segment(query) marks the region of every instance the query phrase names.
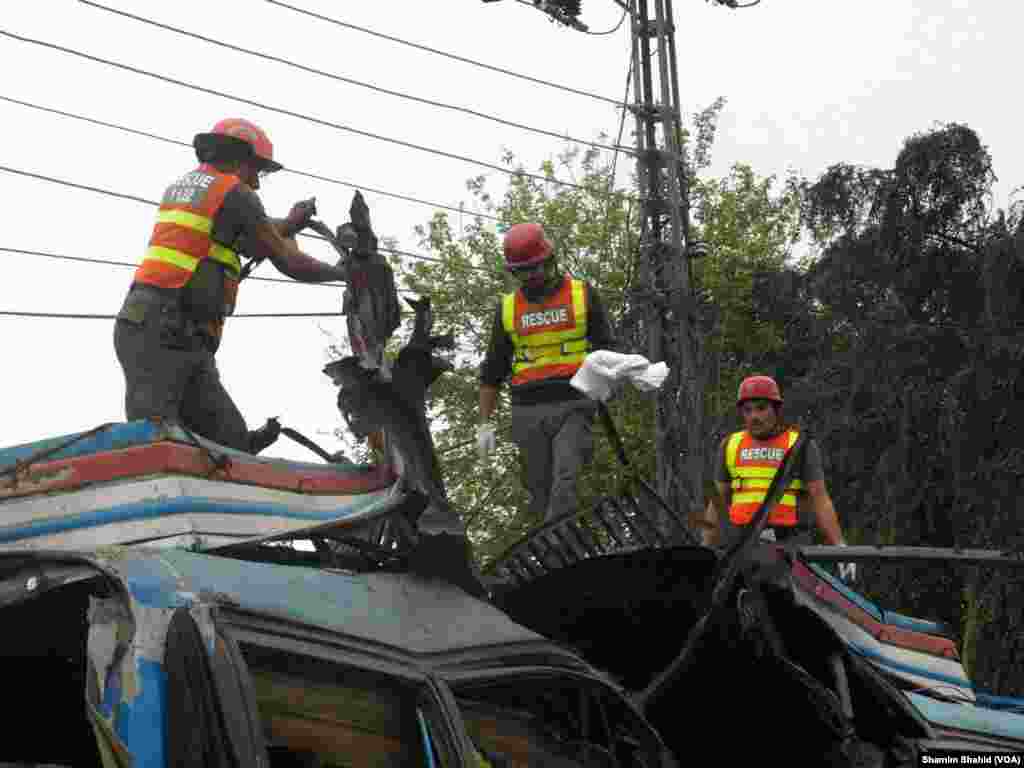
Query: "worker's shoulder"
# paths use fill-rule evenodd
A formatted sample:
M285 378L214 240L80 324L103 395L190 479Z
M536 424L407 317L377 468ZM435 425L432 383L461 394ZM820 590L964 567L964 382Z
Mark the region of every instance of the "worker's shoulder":
M742 431L734 430L734 431L726 433L721 439L718 445L718 455L724 458L729 441L735 436L733 435L742 434Z
M259 214L265 216L266 212L262 201L257 192L250 186L241 180L224 195L224 207Z

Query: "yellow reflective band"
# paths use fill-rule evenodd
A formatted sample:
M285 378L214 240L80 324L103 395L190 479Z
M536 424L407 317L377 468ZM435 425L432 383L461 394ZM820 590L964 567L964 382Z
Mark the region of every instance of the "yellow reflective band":
M179 210L159 210L157 218L159 223L165 223L176 224L208 235L212 230L212 219L196 214Z
M516 352L516 359L522 362L527 363L538 361L544 358L565 358L575 353L587 353L590 349L590 342L585 339L578 339L563 342L544 345L529 345Z
M735 487L754 488L761 488L766 489L770 487L771 479L763 478L745 478L741 477L734 480ZM787 487L791 488L798 487L802 487L802 482L798 479L791 479Z
M234 273L234 276L239 276L241 269L240 259L234 251L224 246L212 242L208 254L209 258L222 264Z
M773 467L763 467L737 466L735 472L738 477L755 478L772 478L776 473L777 469Z
M194 272L198 264L199 260L188 254L173 249L160 246L150 246L146 252L145 259L163 262L190 272Z
M554 365L567 364L582 363L586 357L586 353L579 353L579 354L550 357L526 362L515 362L515 372L519 373L537 368Z
M766 494L755 491L751 492L733 493L732 500L732 504L759 504L763 502ZM796 506L797 499L794 493L786 492L782 496L777 505L792 506Z
M749 478L737 478L732 481L732 486L733 490L760 490L762 497L771 484L771 480L753 480ZM804 483L799 480L790 480L790 484L785 486L785 490L804 490Z
M739 446L742 441L744 434L743 432L736 432L731 435L727 444L726 452L727 466L731 472L735 472L737 461L737 457Z
M512 337L514 342L516 337L514 320L515 308L515 293L503 295L502 302L502 317L504 330Z

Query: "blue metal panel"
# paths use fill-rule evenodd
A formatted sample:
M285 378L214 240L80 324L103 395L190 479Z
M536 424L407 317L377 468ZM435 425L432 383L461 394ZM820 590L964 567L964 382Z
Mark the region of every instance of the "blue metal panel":
M97 434L81 440L67 448L47 457L48 461L62 459L125 448L157 441L166 437L166 430L147 420L115 424ZM17 461L24 460L38 453L54 448L83 433L70 434L6 448L0 450L0 470L13 465Z
M163 669L156 661L140 660L137 667L138 683L142 691L130 702L121 702L116 716L115 725L116 732L134 758L133 767L138 768L165 768L165 710L167 679Z
M28 524L0 527L0 543L59 533L79 529L136 520L149 519L194 512L208 512L233 515L269 516L308 521L312 523L342 520L358 514L364 515L374 507L387 501L390 489L383 491L354 495L351 501L331 509L321 510L296 509L285 504L266 502L229 502L203 497L183 496L170 499L155 499L112 506L62 518L45 520Z
M849 600L853 602L880 622L885 622L883 611L858 593L852 590L821 566L815 563L807 562L807 566L818 576L827 582L837 591Z
M204 591L225 594L242 608L271 615L286 616L295 621L417 653L430 653L503 644L543 641L539 635L515 623L495 607L470 597L458 588L440 581L429 582L410 575L385 573L353 574L311 568L244 561L174 549L161 550L121 549L105 564L118 574L136 601L149 607L168 608L185 604Z
M908 664L893 660L873 650L854 642L847 641L850 648L878 665L894 670L952 685L969 690L973 690L973 683L964 677L956 677L928 670L922 667Z
M963 730L1024 740L1024 716L980 707L941 701L913 693L907 693L908 698L927 720L939 725Z
M171 425L158 425L148 420L139 420L131 422L116 423L99 432L47 457L46 462L83 456L165 441L171 441L187 444L193 443L179 427ZM292 466L296 468L321 470L327 472L348 474L375 470L372 465L332 464L304 462L257 456L229 448L199 437L200 444L220 453L242 457L260 463ZM37 454L57 447L86 432L74 433L0 449L0 471Z
M979 704L992 709L1001 710L1012 710L1019 715L1024 715L1024 698L1018 698L999 696L982 692L976 692L976 698Z
M938 622L911 617L891 611L884 611L884 623L903 629L953 639L953 634L947 626Z

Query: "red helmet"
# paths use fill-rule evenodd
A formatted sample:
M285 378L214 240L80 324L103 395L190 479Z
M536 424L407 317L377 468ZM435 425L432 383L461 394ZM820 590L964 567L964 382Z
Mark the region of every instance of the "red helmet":
M546 260L551 256L553 249L552 243L546 239L543 228L540 224L532 223L520 223L512 226L507 232L504 239L504 250L506 269L513 270L538 264Z
M737 406L741 405L744 401L754 399L763 399L782 404L783 400L778 385L773 378L761 375L747 377L740 384L737 397Z
M196 134L193 144L198 150L201 144L209 145L218 141L222 141L226 138L240 141L249 145L253 153L261 162L262 170L271 172L280 170L284 167L273 159L273 146L266 133L260 128L248 120L237 118L228 118L220 121L207 133Z

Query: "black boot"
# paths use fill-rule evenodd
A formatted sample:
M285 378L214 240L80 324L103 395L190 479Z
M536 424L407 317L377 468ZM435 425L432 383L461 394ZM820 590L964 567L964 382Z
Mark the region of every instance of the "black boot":
M486 600L489 596L487 590L480 581L473 563L470 543L465 536L444 533L436 535L421 534L408 559L409 569L414 574L428 578L440 578L461 588L473 597Z
M249 432L249 452L253 454L257 454L271 445L277 440L280 434L281 428L280 424L276 418L268 419L264 426L256 430Z

